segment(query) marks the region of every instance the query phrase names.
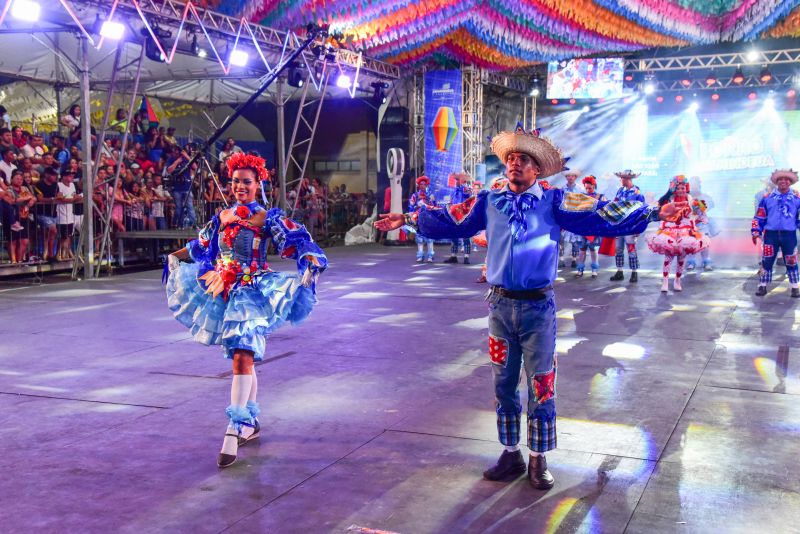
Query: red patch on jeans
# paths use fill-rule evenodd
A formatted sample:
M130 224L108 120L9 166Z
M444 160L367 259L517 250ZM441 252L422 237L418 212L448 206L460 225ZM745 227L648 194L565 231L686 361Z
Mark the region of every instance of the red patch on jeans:
M766 218L767 214L765 208L763 207L759 207L757 210L756 217L761 218Z
M631 253L636 252L636 244L634 243L628 243L627 246L628 253Z
M508 351L509 346L507 340L489 334L489 352L492 363L504 366L507 364Z
M794 254L793 255L789 255L784 258L786 267L787 266L793 266L797 264L797 256L798 255Z
M758 221L754 219L752 222L751 227L752 229L757 230L759 229L759 225Z
M775 253L773 245L766 245L766 243L763 247L763 256L766 257L770 257L774 256Z
M545 373L535 374L533 380L533 385L537 403L541 404L555 397L556 377L556 367L554 363L554 367L550 371Z

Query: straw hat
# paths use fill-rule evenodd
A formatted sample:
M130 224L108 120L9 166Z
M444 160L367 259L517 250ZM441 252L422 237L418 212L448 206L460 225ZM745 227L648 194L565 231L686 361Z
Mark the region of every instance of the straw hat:
M631 169L627 169L622 171L614 173L617 177L622 178L628 178L633 179L639 176L642 173L634 173Z
M576 169L571 169L567 170L563 173L565 177L568 176L573 176L577 177L581 174L580 170Z
M791 184L794 184L798 182L798 172L791 169L778 169L773 172L770 179L773 184L777 185L777 180L782 177L786 177L790 179Z
M526 154L532 157L539 168L540 173L538 177L542 179L559 173L565 169L564 165L567 159L563 157L560 150L548 139L540 136L540 131L536 129L527 134L519 123L515 132L501 132L492 139L491 149L504 164L508 155L513 152L518 152Z

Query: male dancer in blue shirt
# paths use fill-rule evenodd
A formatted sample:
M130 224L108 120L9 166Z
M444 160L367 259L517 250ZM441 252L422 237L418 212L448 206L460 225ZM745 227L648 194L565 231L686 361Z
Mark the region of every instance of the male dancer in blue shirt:
M639 261L636 246L637 234L631 235L617 235L615 243L615 260L617 271L609 280L618 281L624 280L624 275L622 269L624 265L625 250L627 249L629 262L629 266L631 270L630 283L634 283L638 282L638 275ZM621 179L621 186L617 191L614 198L614 202L635 202L644 203L645 199L639 188L633 184L633 180L641 173L634 173L632 170L628 169L614 174Z
M774 265L779 249L782 253L791 289L791 297L800 299L800 293L797 258L797 230L800 226L800 197L789 188L798 181L798 172L789 169L772 172L771 181L778 187L760 200L752 224L752 243L757 244L759 239L763 239L760 280L755 296L764 296L767 292L767 284L771 282Z
M496 190L483 191L463 204L451 205L447 209L423 207L412 214L382 214L376 225L380 231L388 231L406 224L415 225L421 234L435 239L471 237L485 228L488 243L487 260L487 278L491 288L487 297L489 304L489 350L494 378L499 441L506 447L496 464L484 472L484 478L500 480L525 473L526 464L519 447L522 406L518 389L521 368L525 369L528 391L528 446L530 450L529 482L537 489L550 489L555 481L548 469L544 453L556 447L556 364L555 353L556 323L555 304L552 285L557 275L560 231L562 227L579 235L627 235L641 233L650 221L675 217L686 204L649 207L639 202L603 202L579 193L568 193L558 189L543 190L537 179L551 176L563 170L565 161L558 149L536 131L527 134L519 126L516 132L502 132L492 140L492 151L506 164L508 183Z

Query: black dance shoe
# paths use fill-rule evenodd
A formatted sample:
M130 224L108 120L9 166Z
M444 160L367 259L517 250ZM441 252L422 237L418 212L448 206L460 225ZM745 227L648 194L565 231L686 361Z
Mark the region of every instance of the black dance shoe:
M463 260L463 264L470 264L470 260L468 256L465 256Z
M230 466L234 464L237 458L237 454L233 454L233 455L220 452L217 459L217 465L221 468L225 468ZM237 444L239 439L242 439L240 435L231 433L226 433L225 436L237 438Z
M755 296L764 296L768 293L767 292L766 286L758 286L758 288L755 294Z
M622 270L618 270L610 279L612 281L619 281L624 280L624 275Z
M483 472L483 477L488 480L497 481L519 476L525 472L526 466L524 459L520 450L512 452L504 450L501 455L496 464Z
M791 291L790 296L793 298L800 298L800 288L791 288Z
M548 490L554 486L554 478L548 470L545 455L538 455L536 456L530 456L528 471L528 478L529 482L534 488L542 490Z
M638 281L638 273L635 271L634 270L631 274L629 281L629 283L637 283Z
M240 436L238 438L238 446L242 446L251 441L258 438L260 433L260 425L257 419L255 419L254 429L253 433L246 437Z
M442 262L442 263L449 264L457 264L458 262L457 258L456 256L452 256L450 257Z

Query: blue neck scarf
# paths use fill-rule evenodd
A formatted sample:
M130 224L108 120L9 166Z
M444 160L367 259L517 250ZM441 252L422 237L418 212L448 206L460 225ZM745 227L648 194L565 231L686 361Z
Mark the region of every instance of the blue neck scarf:
M536 207L538 200L536 196L528 191L518 195L509 190L506 190L493 201L494 206L502 213L509 216L508 225L511 229L513 238L518 241L523 237L527 229L527 222L525 218L526 212Z
M775 192L778 198L779 210L782 217L787 218L792 218L792 214L790 211L791 202L790 201L793 196L794 196L791 190L785 194L781 194L776 188Z

